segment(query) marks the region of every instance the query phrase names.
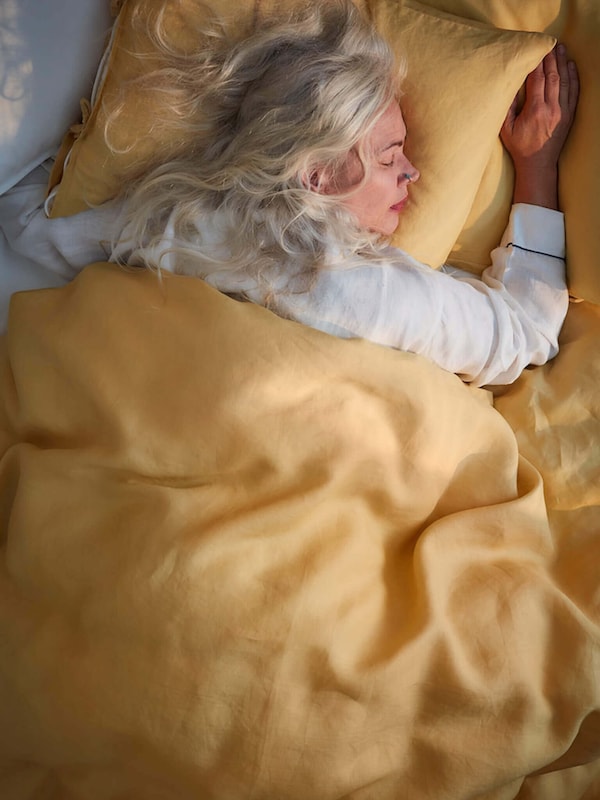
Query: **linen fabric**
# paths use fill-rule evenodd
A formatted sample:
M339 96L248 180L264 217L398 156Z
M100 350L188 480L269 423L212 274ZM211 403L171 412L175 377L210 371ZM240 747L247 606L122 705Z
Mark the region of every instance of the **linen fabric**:
M442 12L411 0L399 4L385 1L369 4L369 10L376 26L397 52L406 54L408 67L401 100L408 131L406 152L421 172L421 179L410 191L411 200L393 239L393 244L411 254L418 260L436 268L445 263L466 222L510 103L528 74L555 43L552 38L538 34L502 30ZM486 266L490 251L498 242L509 216L510 202L500 215L498 236L488 249L479 272Z
M410 143L410 155L424 176L411 192L412 204L404 211L402 228L393 243L426 264L438 267L444 262L466 220L506 112L521 83L555 42L552 37L533 33L499 30L437 12L412 0L400 4L381 1L359 4L398 53L407 57L409 68L404 103ZM133 165L136 173L160 152L171 153L174 145L163 109L159 113L152 97L130 85L121 95L123 82L156 65L150 46L130 24L137 2L128 0L121 10L103 83L96 101L78 139L72 144L66 164L59 161L51 184L50 213L53 217L80 212L90 205L97 205L115 196ZM230 7L214 2L210 6L224 15L229 24L242 29L260 21L261 17L273 10L284 10L289 3L261 1L256 10L250 0L238 3L234 20ZM165 8L172 16L170 29L173 41L189 36L189 30L203 21L202 8L195 0L167 3ZM119 102L125 103L122 115L110 132L117 152L110 153L104 139L104 125L109 111ZM509 211L506 207L499 235L507 223ZM191 146L177 134L177 147ZM134 57L136 51L144 54L144 60Z
M143 27L132 23L138 9L147 0L123 0L98 77L94 102L78 130L67 132L49 183L50 195L48 205L50 215L55 217L73 214L109 200L119 192L125 179L131 179L134 164L134 174L139 174L159 154L165 160L179 148L192 146L193 139L183 140L178 129L174 142L173 128L163 106L157 107L159 99L135 86L135 78L147 71L161 66L155 47ZM168 42L175 48L193 47L196 40L194 31L206 22L207 8L213 11L234 30L250 29L254 23L254 0L236 0L234 8L228 0L210 0L209 4L196 0L166 0L161 9ZM111 149L106 145L105 128L108 116L118 104L123 106L119 121L110 128Z
M597 267L597 254L600 249L600 229L596 221L600 218L600 148L597 132L600 128L600 85L597 79L600 69L600 7L596 0L552 0L522 3L518 0L428 0L428 5L444 12L449 12L471 20L508 29L544 31L560 39L567 47L569 56L575 60L580 75L581 89L576 119L560 161L559 178L559 195L561 208L566 215L569 262L569 283L571 294L600 304L600 282ZM486 266L488 249L496 244L503 227L503 217L510 205L513 185L512 163L497 141L469 216L448 261L477 273Z
M120 236L122 226L119 222L122 204L115 202L66 218L48 218L44 211L44 202L47 174L41 169L29 175L27 181L21 182L0 196L0 226L7 243L14 254L30 259L33 263L43 267L46 272L66 281L73 279L84 267L93 262L109 259L113 242ZM41 278L36 288L48 288Z
M595 256L600 249L596 221L600 213L600 189L595 177L600 171L600 150L597 139L600 88L594 78L599 68L600 51L594 44L600 35L600 13L596 0L579 0L539 2L460 0L431 0L426 4L380 0L360 0L357 5L373 17L382 33L408 54L410 67L405 104L411 135L410 150L424 177L413 192L414 202L395 244L435 267L446 261L479 275L487 265L488 252L497 244L508 219L513 187L513 168L497 137L502 118L519 84L551 45L550 39L524 39L513 31L545 32L564 41L578 65L583 88L576 122L560 162L560 207L566 212L569 247L569 284L572 295L600 303ZM78 134L68 133L53 176L53 215L76 213L87 205L103 202L115 193L132 158L144 161L168 135L168 129L156 138L156 120L147 101L128 89L126 113L112 135L121 152L109 155L103 141L104 110L118 101L121 82L137 74L133 51L147 51L147 44L135 38L128 24L136 2L124 2L98 100ZM256 6L249 0L238 0L235 7L212 0L211 6L234 26L249 26L271 7L287 4L263 1ZM182 35L199 12L194 0L165 6L173 11L172 36ZM133 130L138 134L134 151L130 147Z
M494 399L419 357L358 341L343 341L225 297L196 279L99 264L60 290L22 293L13 298L9 334L0 340L0 791L1 800L186 800L265 799L597 800L600 795L600 447L600 309L588 302L571 303L554 361L526 372ZM597 288L594 110L598 7L595 1L445 0L443 9L487 21L492 12L505 27L540 26L575 49L584 87L575 131L577 147L564 153L579 165L561 178L561 196L576 213L581 238L574 242L571 213L566 212L570 278ZM497 171L493 153L483 180L491 193L511 174ZM59 281L72 276L58 251L48 252ZM495 246L505 223L491 213ZM27 216L28 234L41 221Z
M13 233L17 238L27 224L31 210L43 205L44 189L48 179L48 171L41 165L24 179L0 196L0 335L6 332L9 302L13 293L31 289L46 288L62 285L65 281L55 270L55 264L48 267L13 247ZM46 244L43 251L47 253L49 248Z
M89 96L98 62L106 43L106 34L112 22L107 0L54 0L50 3L40 3L35 0L1 0L0 10L0 195L46 159L55 154L67 128L80 120L80 98Z
M558 364L533 370L501 399L511 425L492 407L488 393L470 388L422 358L363 342L338 339L278 317L260 307L227 298L197 279L98 264L61 289L16 294L0 358L0 526L3 544L0 577L0 795L8 800L67 796L76 800L223 798L317 798L522 799L594 798L599 784L600 610L597 588L598 540L598 401L589 361L600 332L600 316L588 303L572 307ZM549 386L556 402L567 396L570 402L555 407L562 437L545 443L545 429L522 435L529 461L518 455L519 413L542 420ZM536 464L554 481L547 497Z

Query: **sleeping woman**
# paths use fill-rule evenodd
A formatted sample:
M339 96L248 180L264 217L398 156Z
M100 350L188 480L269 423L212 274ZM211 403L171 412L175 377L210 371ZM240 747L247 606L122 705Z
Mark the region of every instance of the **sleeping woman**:
M559 44L527 78L525 103L520 111L513 102L500 134L515 166L514 203L505 235L480 279L450 269L435 271L388 244L421 174L406 152L407 132L400 104L403 67L398 68L390 48L349 2L338 0L264 23L252 36L232 42L216 23L191 54L164 52L168 67L147 77L148 86L157 86L187 132L195 130L197 147L152 168L117 203L78 216L97 219L96 242L110 231L116 241L113 260L200 277L224 293L265 306L280 315L337 336L357 337L422 355L478 386L513 382L527 365L544 363L558 352L557 340L569 303L565 278L564 222L557 203L557 162L574 117L578 94L578 73ZM90 248L88 262L104 257ZM155 41L164 41L157 20ZM115 219L125 213L115 237Z

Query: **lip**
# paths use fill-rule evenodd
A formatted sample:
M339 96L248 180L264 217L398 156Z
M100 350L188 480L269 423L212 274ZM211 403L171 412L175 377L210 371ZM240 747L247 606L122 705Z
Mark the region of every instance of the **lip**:
M402 211L406 205L408 201L408 197L405 197L405 198L396 204L390 207L390 210L398 213Z

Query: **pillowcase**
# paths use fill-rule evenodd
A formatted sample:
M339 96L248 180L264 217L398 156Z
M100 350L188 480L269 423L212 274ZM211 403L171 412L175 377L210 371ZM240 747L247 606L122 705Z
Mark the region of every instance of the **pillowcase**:
M566 44L569 54L577 63L582 88L576 118L559 164L559 202L565 216L567 239L567 265L570 291L573 296L600 304L600 272L597 265L600 248L600 181L600 140L597 133L600 128L600 82L596 79L600 71L600 9L597 0L542 0L525 3L519 0L430 0L428 4L442 10L502 28L544 31L555 36ZM489 250L496 244L502 231L505 212L511 201L514 176L511 161L497 141L465 226L449 257L450 263L478 272L488 263Z
M554 44L554 38L541 34L500 30L438 11L411 0L399 4L393 0L361 0L356 5L371 16L375 24L396 51L407 56L409 67L403 104L409 132L409 154L422 173L421 179L411 191L411 202L405 210L393 243L435 268L444 263L465 224L488 163L506 112L522 81ZM137 0L126 0L116 25L113 44L97 99L63 166L58 159L52 179L51 216L69 215L112 198L118 190L134 155L138 158L168 144L168 126L157 127L151 98L138 96L134 86L126 87L125 110L111 134L120 152L113 156L104 143L103 124L119 97L119 87L152 62L150 45L131 25ZM198 0L168 0L165 7L172 21L169 31L175 39L190 27L190 21L202 11ZM255 20L254 0L239 0L233 21L225 0L212 0L211 7L237 25L250 25ZM260 0L260 14L289 5L278 0ZM509 212L502 206L501 232ZM133 51L146 54L144 61L132 55Z
M578 66L581 88L576 118L559 165L559 203L565 214L567 243L567 267L570 291L576 297L600 304L600 142L600 35L600 4L595 0L571 0L570 11L561 37Z
M137 0L124 0L96 81L96 90L90 110L79 125L68 131L56 159L49 183L50 194L46 206L50 217L68 216L100 204L114 197L121 188L124 176L130 176L132 164L151 159L156 151L169 152L171 145L176 148L186 147L187 142L172 142L168 119L164 119L164 104L153 104L151 95L130 82L122 92L123 84L160 65L149 36L132 22L141 3ZM165 0L160 10L164 15L164 32L175 49L193 45L193 38L189 36L206 15L207 6L218 14L221 19L236 28L253 25L255 0L236 0L235 8L226 0ZM120 102L124 106L117 123L110 128L111 143L116 153L107 146L104 135L106 120Z
M392 0L381 1L371 7L373 21L398 53L406 53L408 66L402 103L408 128L407 151L421 173L421 180L410 191L411 201L403 213L393 243L429 266L438 267L445 262L466 222L495 145L508 108L527 75L554 45L554 38L542 34L502 30L436 10L412 0L407 0L400 6ZM499 234L491 246L497 245L508 218L509 207L500 204L494 218L498 222ZM489 248L484 263L489 263Z
M570 0L529 0L525 2L521 0L427 0L427 5L434 9L467 19L510 30L545 32L557 36L563 25L567 12L567 7Z
M0 100L0 194L6 191L47 158L55 154L67 126L79 119L79 99L89 94L99 59L106 43L106 33L110 28L111 20L107 0L54 0L50 3L24 2L20 0L3 0L0 4L0 74L2 82Z

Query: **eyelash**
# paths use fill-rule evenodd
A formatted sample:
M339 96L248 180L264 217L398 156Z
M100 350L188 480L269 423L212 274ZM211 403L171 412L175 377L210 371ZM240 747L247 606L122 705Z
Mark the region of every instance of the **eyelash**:
M380 162L380 166L385 167L392 167L395 165L396 161L396 155L398 154L395 154L391 161L387 162Z

